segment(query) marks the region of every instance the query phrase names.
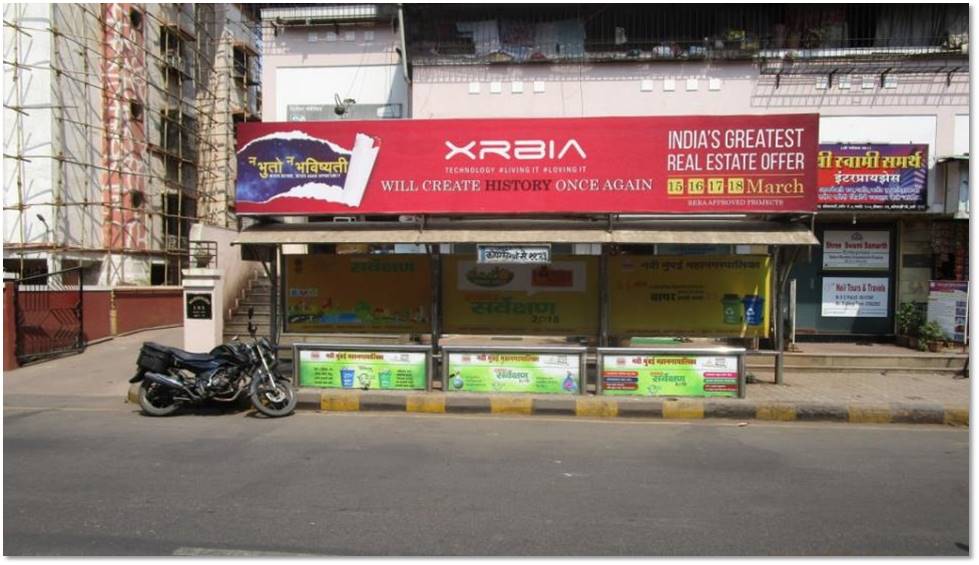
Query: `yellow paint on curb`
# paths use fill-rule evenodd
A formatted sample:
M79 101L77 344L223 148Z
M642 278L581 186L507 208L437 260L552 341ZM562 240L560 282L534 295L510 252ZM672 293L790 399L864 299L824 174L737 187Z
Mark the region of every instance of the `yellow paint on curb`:
M576 401L576 415L588 417L618 417L618 404L616 400L604 398L578 398Z
M445 400L444 396L438 396L432 397L420 395L416 396L406 396L406 412L435 413L445 413Z
M679 400L681 401L663 401L663 419L703 419L704 415L704 405L702 401Z
M778 421L795 421L797 416L794 406L779 404L759 404L756 409L756 414L755 418L759 420Z
M490 402L491 414L507 414L532 415L532 398L506 397L491 397Z
M969 411L966 409L946 409L944 412L944 421L946 425L969 426Z
M848 406L848 421L851 423L890 423L892 418L890 409L884 407L862 406Z
M323 411L359 411L360 407L359 399L359 395L355 394L346 394L322 393L320 409Z

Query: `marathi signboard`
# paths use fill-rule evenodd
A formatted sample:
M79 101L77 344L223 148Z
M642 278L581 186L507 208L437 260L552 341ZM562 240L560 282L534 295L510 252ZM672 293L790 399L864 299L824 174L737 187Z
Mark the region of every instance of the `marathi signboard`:
M927 314L927 321L936 321L942 329L947 339L960 343L966 343L968 324L968 281L929 281L929 292Z
M513 119L408 120L263 123L247 123L238 125L236 212L242 215L472 213L813 212L816 207L816 156L818 145L818 115L814 114L771 115Z
M432 292L430 258L426 255L323 255L286 256L285 265L286 313L286 330L292 332L401 332L426 333L431 331L431 302Z
M484 264L546 264L551 262L551 250L550 245L477 245L477 263Z
M299 385L305 387L354 389L407 390L425 390L428 385L428 353L417 351L383 351L324 349L307 349L297 346L298 357L296 358Z
M442 385L447 392L507 392L561 394L579 394L582 389L582 375L581 366L583 352L569 353L536 352L531 351L493 352L447 352L446 382Z
M818 208L827 210L927 210L928 145L889 145L883 144L865 145L821 144L819 148L818 165Z
M712 397L737 397L739 392L739 356L680 354L617 354L602 356L601 379L602 394L609 395Z
M549 265L481 265L474 261L455 256L444 256L442 272L442 301L445 333L467 333L490 334L498 333L568 335L595 335L598 331L598 258L589 256L558 256Z
M771 276L771 257L756 255L709 256L613 256L609 258L610 332L616 335L656 335L764 337L769 336L769 320Z
M887 317L889 300L889 278L824 277L822 287L822 301L821 316L826 317L851 317L864 318Z
M888 270L890 265L890 231L840 230L826 230L823 234L823 269L830 270Z

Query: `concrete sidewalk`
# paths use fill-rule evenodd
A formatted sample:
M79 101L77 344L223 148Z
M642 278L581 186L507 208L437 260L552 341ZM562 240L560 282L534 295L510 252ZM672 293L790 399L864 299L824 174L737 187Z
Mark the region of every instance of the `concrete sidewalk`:
M722 418L784 420L822 420L848 422L942 423L968 426L971 380L943 373L899 375L852 374L844 372L788 373L784 385L774 385L768 379L748 385L745 399L684 399L604 397L600 396L490 395L431 392L345 391L301 388L299 409L334 411L394 410L403 412L576 415L593 417ZM93 345L83 353L32 365L5 373L3 387L6 406L98 406L131 400L128 379L133 375L139 347L146 340L179 347L182 343L182 327L142 332Z

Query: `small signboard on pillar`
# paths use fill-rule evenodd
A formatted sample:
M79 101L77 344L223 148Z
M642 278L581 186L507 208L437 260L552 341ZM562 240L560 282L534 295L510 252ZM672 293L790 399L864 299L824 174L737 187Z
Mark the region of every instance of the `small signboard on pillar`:
M212 319L212 304L213 300L210 293L186 293L186 317L189 319L195 319L208 320Z

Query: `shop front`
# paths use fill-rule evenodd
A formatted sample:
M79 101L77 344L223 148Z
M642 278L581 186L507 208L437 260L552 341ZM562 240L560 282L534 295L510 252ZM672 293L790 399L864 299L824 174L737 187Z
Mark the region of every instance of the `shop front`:
M760 346L780 354L784 337L782 321L789 268L816 240L811 228L815 202L816 115L706 117L395 121L381 122L246 124L239 131L238 211L260 219L238 236L244 256L265 261L275 276L275 314L269 330L292 356L296 379L301 386L377 390L441 390L454 393L617 394L652 396L744 396L744 349Z
M802 340L807 338L872 339L894 336L897 312L902 302L924 300L929 274L923 269L931 263L930 236L925 230L932 215L929 209L929 175L928 146L924 144L854 144L831 143L820 145L818 157L818 218L814 226L819 245L812 247L805 260L797 262L790 277L795 280L795 338Z

